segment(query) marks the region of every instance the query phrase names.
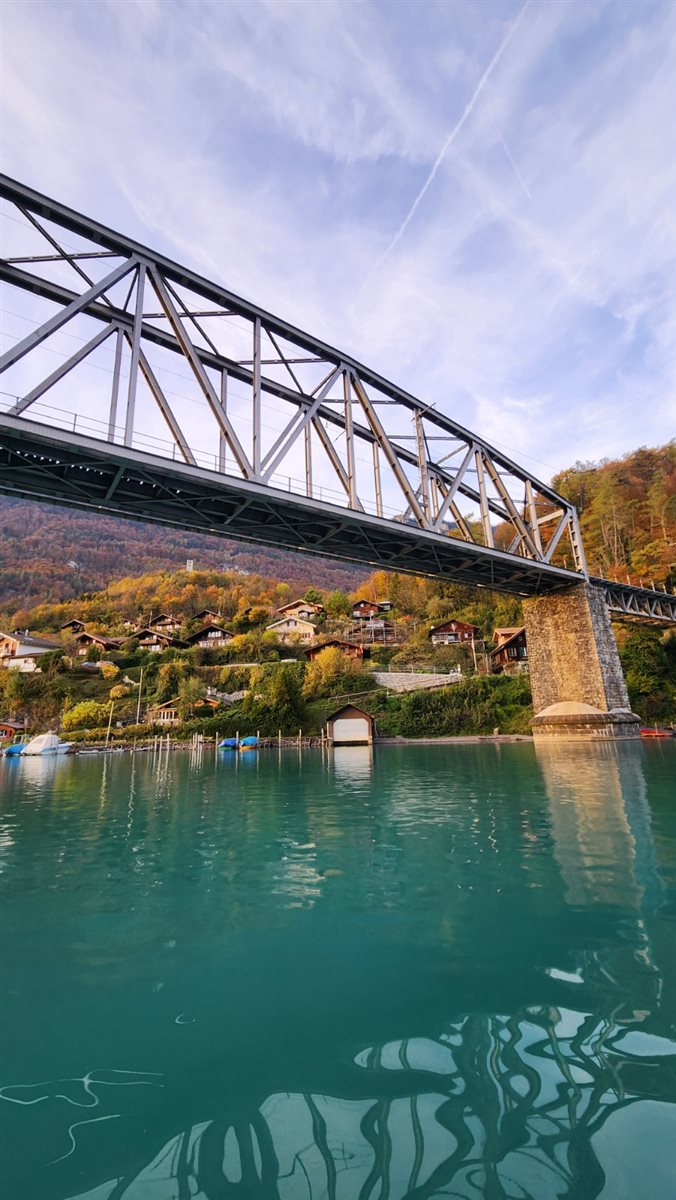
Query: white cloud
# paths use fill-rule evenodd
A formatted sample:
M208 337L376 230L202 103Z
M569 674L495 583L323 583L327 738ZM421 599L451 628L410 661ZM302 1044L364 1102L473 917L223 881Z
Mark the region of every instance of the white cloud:
M16 4L4 3L3 170L173 255L357 356L525 461L542 462L541 476L579 459L624 452L637 444L663 441L673 432L673 187L673 16L667 5L532 4L400 241L375 278L361 287L419 192L449 129L468 103L487 62L522 6L340 4Z

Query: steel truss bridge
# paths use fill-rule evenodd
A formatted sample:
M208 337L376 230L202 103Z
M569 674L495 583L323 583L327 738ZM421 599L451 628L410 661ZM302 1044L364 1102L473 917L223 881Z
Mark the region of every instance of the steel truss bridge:
M13 180L0 175L3 227L0 281L11 302L3 311L24 324L0 359L0 492L401 571L455 580L527 596L559 590L586 579L603 587L611 612L664 624L676 621L676 596L589 577L575 507L480 437L351 358L187 268Z

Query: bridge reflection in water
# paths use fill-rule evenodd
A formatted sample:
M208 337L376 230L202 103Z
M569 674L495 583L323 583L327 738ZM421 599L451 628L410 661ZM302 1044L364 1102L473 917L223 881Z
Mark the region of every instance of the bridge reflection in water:
M610 911L617 906L630 926L625 941L581 951L573 970L548 969L549 978L570 1001L569 1006L538 1003L510 1013L484 1012L452 1015L435 1036L406 1036L360 1049L354 1058L352 1094L328 1095L318 1090L271 1093L253 1112L198 1122L172 1136L149 1164L132 1178L112 1180L78 1196L78 1200L215 1200L274 1197L284 1200L414 1200L444 1196L474 1200L545 1200L646 1195L644 1169L650 1167L650 1200L673 1195L668 1169L653 1152L668 1135L674 1107L657 1099L656 1073L664 1056L676 1054L676 1044L649 1031L651 1015L659 1006L663 978L651 941L650 914L665 898L653 840L640 750L617 746L561 748L537 747L537 760L545 784L554 852L569 906L581 912L588 906ZM334 759L335 776L348 787L363 785L374 768L371 750L347 749ZM624 1154L621 1179L614 1155L634 1139L629 1163ZM639 1101L650 1120L633 1125ZM576 1006L578 995L595 1004Z
M676 1043L626 1030L624 1021L634 1024L641 1014L629 1012L599 1019L571 1009L537 1008L520 1015L474 1015L450 1023L437 1039L409 1038L362 1050L355 1062L376 1080L381 1099L336 1097L313 1093L279 1093L268 1097L248 1119L230 1124L203 1122L171 1138L149 1165L125 1185L120 1179L86 1194L87 1200L173 1200L177 1197L278 1197L282 1200L364 1200L372 1196L390 1200L442 1196L481 1200L485 1196L535 1200L604 1195L613 1200L619 1193L604 1188L613 1169L614 1132L605 1124L642 1098L644 1068L664 1053L676 1053ZM651 1115L655 1145L668 1128L668 1107L653 1101ZM619 1137L631 1126L622 1118ZM588 961L585 974L601 969Z

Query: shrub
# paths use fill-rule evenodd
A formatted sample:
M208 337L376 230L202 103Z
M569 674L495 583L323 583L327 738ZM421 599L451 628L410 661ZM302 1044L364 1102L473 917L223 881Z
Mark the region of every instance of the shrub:
M401 700L398 732L405 736L412 737L490 734L496 726L503 732L528 732L531 698L529 682L525 676L510 678L496 678L477 677L451 687L433 691L420 691L407 694Z
M108 720L110 712L110 706L91 700L79 702L65 713L61 722L63 730L71 730L85 728L93 729L104 725Z

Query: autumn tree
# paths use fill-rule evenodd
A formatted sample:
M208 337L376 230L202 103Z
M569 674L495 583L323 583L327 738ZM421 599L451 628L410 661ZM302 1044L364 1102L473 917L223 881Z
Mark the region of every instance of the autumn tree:
M368 690L373 684L373 678L365 671L361 659L351 657L338 648L329 646L324 649L306 666L303 693L308 698L326 697Z
M61 724L64 731L101 728L107 724L110 714L110 705L97 702L93 700L85 700L75 705L63 715Z

